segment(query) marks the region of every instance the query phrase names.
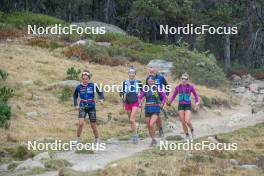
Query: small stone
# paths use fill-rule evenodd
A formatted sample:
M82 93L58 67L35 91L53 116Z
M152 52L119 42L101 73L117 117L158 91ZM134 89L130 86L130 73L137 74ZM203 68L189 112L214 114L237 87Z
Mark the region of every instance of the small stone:
M230 159L229 162L233 165L238 165L240 163L238 161L234 159Z
M117 163L114 163L109 166L113 168L117 167Z
M29 112L25 114L29 117L35 117L39 114L36 112Z
M27 81L23 81L22 84L22 85L27 86L28 85L32 85L33 83L33 81L31 80L25 80Z
M4 165L0 165L0 172L4 172L8 171L8 164L2 164Z
M240 168L247 169L257 169L257 166L253 164L243 164L245 165L240 165Z
M216 110L211 111L217 115L221 116L222 115L222 111L218 109L214 109Z
M112 45L111 44L110 42L96 42L97 45L102 46L108 47Z

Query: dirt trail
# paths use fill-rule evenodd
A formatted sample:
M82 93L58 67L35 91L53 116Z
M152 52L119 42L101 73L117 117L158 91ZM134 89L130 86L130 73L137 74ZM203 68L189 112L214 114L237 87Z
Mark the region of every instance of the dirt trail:
M62 152L56 154L56 158L60 158L65 159L69 161L73 164L72 169L78 171L90 171L104 168L108 164L123 158L131 156L136 153L140 152L149 148L150 138L145 139L140 141L139 145L134 145L127 142L122 142L117 140L111 139L106 143L107 149L104 151L97 152L94 154L77 154L74 152ZM206 117L201 117L193 118L193 124L196 130L196 137L200 137L222 133L230 132L234 130L248 126L253 125L260 122L264 122L264 113L262 112L252 115L250 111L250 106L245 105L235 108L222 111L222 115L216 115L211 112L207 112ZM176 124L172 130L172 132L166 134L166 136L171 135L180 135L181 127L179 123ZM38 176L47 176L58 175L57 171L41 174ZM206 113L202 112L201 115Z

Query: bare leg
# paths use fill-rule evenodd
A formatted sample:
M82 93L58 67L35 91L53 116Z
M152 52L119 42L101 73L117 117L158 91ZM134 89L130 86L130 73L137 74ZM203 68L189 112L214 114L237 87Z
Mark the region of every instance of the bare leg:
M188 132L188 130L185 120L185 112L182 110L180 110L179 113L179 115L182 126L183 129L185 134L189 133Z
M136 124L136 116L138 109L137 107L133 107L129 117L130 117L129 120L130 120L131 128L132 131L135 135L137 133Z
M153 127L154 127L154 125L156 122L158 118L159 117L155 114L153 115L152 115L150 119L149 126L150 130L149 130L151 138L153 139L155 136L155 131Z
M149 133L150 135L150 117L146 117L145 120Z
M159 116L156 122L158 129L161 129L162 127L162 120L160 116Z
M85 118L79 118L79 122L77 130L77 137L81 137L80 136L82 132L83 127L85 123Z
M99 135L96 124L95 122L91 123L90 124L95 138L98 138L99 136Z
M185 113L185 119L186 125L190 128L188 129L193 129L193 127L191 121L191 111L190 110L186 110Z

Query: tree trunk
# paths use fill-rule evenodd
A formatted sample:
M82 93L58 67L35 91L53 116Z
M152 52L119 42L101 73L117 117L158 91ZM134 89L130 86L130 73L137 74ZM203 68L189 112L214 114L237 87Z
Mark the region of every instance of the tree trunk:
M224 47L224 70L226 74L229 70L230 68L230 35L225 35L224 38L225 36Z

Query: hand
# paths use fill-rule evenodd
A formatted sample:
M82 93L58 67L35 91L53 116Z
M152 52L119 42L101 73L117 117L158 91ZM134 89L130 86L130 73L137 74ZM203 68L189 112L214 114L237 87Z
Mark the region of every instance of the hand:
M79 110L79 106L75 106L75 110Z
M101 105L103 104L104 100L102 99L99 100L99 101Z

